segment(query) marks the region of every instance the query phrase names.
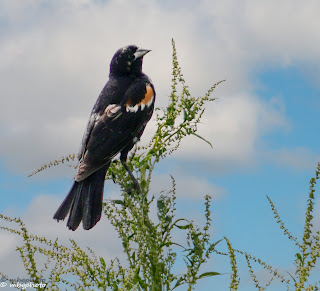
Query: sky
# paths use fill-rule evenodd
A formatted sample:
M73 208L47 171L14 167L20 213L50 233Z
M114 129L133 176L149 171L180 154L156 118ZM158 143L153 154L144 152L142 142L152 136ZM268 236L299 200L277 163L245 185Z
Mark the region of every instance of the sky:
M92 248L104 258L123 257L117 236L105 217L91 232L80 229L75 232L67 230L64 223L57 223L51 218L71 186L75 170L65 166L50 169L30 178L26 176L45 163L78 151L83 132L93 105L108 78L110 60L117 49L128 44L134 44L152 51L144 59L143 71L153 79L157 94L156 106L166 106L170 91L172 51L171 38L175 40L181 68L191 92L194 96L201 96L217 81L226 80L215 89L214 96L218 99L208 105L198 132L213 144L213 149L202 141L192 137L186 139L179 150L161 163L155 173L152 188L156 192L170 188L170 174L177 180L178 207L177 214L202 223L204 195L209 194L213 197L212 240L217 241L226 235L235 248L246 251L261 258L285 273L294 271L294 245L283 236L273 217L266 195L271 198L290 231L301 239L309 184L320 158L319 117L320 110L319 87L320 68L319 1L232 0L174 0L135 0L63 0L52 1L44 0L1 0L0 5L0 75L1 83L0 114L0 193L1 197L0 214L21 217L31 231L67 242L70 237ZM14 249L20 243L17 237L0 231L0 270L14 278L24 276L23 268ZM195 290L227 290L230 270L225 258L214 255L205 269L226 274L204 279ZM241 280L239 290L255 290L243 258L239 258ZM120 197L119 189L107 180L105 188L105 197ZM155 129L155 121L150 121L141 142L148 142ZM283 290L277 281L267 290ZM312 278L319 280L320 274L319 266ZM257 266L258 274L263 278L264 272ZM315 226L320 227L318 210Z

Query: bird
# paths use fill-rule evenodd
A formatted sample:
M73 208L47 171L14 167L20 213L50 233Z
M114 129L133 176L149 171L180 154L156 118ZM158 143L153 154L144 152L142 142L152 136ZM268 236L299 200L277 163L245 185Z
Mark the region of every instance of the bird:
M142 72L143 57L151 50L139 48L135 45L128 45L117 50L110 63L109 79L100 94L93 108L83 137L78 155L78 164L72 187L53 217L57 221L64 220L69 213L67 227L71 230L76 230L82 221L83 229L88 230L94 227L101 218L105 178L106 172L115 156L120 152L120 160L135 184L139 183L135 179L126 162L128 153L140 139L148 122L153 114L156 95L154 86L150 78Z

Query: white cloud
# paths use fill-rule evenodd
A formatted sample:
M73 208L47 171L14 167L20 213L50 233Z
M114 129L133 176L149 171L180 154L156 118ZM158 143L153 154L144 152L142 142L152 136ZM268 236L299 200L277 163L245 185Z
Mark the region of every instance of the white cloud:
M248 0L235 2L228 0L223 2L219 1L204 1L203 12L210 16L210 28L218 35L217 38L224 40L226 50L238 50L237 56L246 61L248 65L256 65L256 63L266 65L271 63L279 65L279 63L285 65L293 61L299 60L304 61L308 60L313 61L319 54L320 39L316 28L319 24L319 19L317 16L317 11L320 7L318 1L310 1L307 3L287 0L280 3L276 0L259 2Z
M14 251L16 247L16 241L14 237L8 233L3 233L1 236L1 244L0 257L4 257L8 255L8 253L10 253Z
M212 143L213 149L205 142L193 136L186 139L177 155L190 161L204 161L212 163L212 168L218 170L226 170L221 168L221 162L228 163L233 167L240 165L249 165L255 162L258 151L257 144L261 135L271 130L278 129L286 129L290 128L288 123L283 114L283 108L279 107L274 99L268 102L260 101L256 97L245 95L233 95L235 96L221 97L209 106L199 127L199 135L205 138Z
M205 195L209 195L217 199L223 197L226 193L225 189L217 185L212 184L206 179L193 176L189 175L179 175L175 169L171 169L172 171L170 174L172 175L175 181L176 185L176 195L178 198L197 199L203 200ZM154 174L151 185L150 193L159 193L159 191L165 191L166 193L172 190L172 180L169 174L165 174L157 175Z
M280 166L286 166L292 169L296 170L307 169L311 169L315 168L320 160L320 154L315 153L311 150L307 148L303 147L295 147L291 148L282 148L277 150L271 151L265 153L265 159L274 163Z
M214 82L224 79L228 80L216 89L214 95L220 98L207 108L199 133L213 143L214 151L204 142L193 137L182 144L181 152L175 155L181 160L200 161L201 166L219 171L253 163L261 153L257 147L261 135L274 130L293 130L286 118L285 106L277 96L268 101L263 101L253 93L255 84L251 82L252 75L263 67L298 65L308 70L311 65L318 67L320 58L320 36L317 30L320 24L318 13L320 3L315 0L305 2L286 0L281 2L273 0L265 1L199 1L193 6L187 1L188 5L183 2L173 8L171 2L167 5L159 1L130 1L126 0L96 1L45 1L36 0L18 1L6 0L0 2L0 17L4 20L1 24L0 67L1 89L0 108L1 156L14 171L28 173L43 163L77 151L91 108L107 79L109 62L114 52L121 46L134 43L153 50L145 59L144 70L154 81L157 92L157 106L167 105L167 95L170 90L171 68L171 37L176 40L178 55L183 72L193 94L201 96ZM100 256L108 257L121 256L121 245L108 221L101 222L89 233L81 229L76 232L68 232L64 222L57 224L48 213L54 213L62 200L48 196L38 196L29 206L23 217L30 231L53 238L59 236L65 243L70 237L93 247ZM299 169L314 167L318 155L306 148L294 148L263 152L263 157L274 163ZM177 182L177 196L197 199L208 193L217 198L225 195L225 190L203 178L173 174ZM23 269L13 248L20 241L15 237L1 231L0 266L5 266L9 274L20 274ZM168 175L160 175L153 180L153 187L157 190L171 184ZM152 136L154 125L150 122L142 140ZM49 175L57 175L54 169ZM72 170L67 172L71 179ZM117 194L111 190L110 196Z
M58 223L52 219L54 213L57 209L61 202L61 198L49 195L39 195L33 199L24 212L18 212L30 234L34 234L54 240L58 237L61 244L70 246L69 239L74 239L84 250L88 245L96 254L105 258L107 262L117 257L123 262L126 260L121 241L118 237L117 233L104 214L101 220L95 227L88 231L83 230L81 224L77 230L73 232L67 229L65 220ZM24 278L26 275L18 252L15 251L16 247L22 245L22 241L19 236L0 230L0 237L1 244L0 257L0 271L12 278ZM225 191L220 187L211 184L204 179L197 179L194 177L183 177L175 176L177 185L177 197L196 199L203 199L204 195L208 194L216 198L223 196ZM165 175L155 176L152 185L152 193L159 193L159 190L171 190L171 178ZM108 198L119 198L119 190L107 181L106 186ZM193 215L189 214L190 219L202 222L198 212L194 209ZM11 210L6 210L4 214L12 217L17 216L17 211ZM156 210L154 202L150 214L152 219L156 219ZM6 226L16 228L13 223L7 223L1 220L1 226ZM182 240L181 232L176 232L175 239Z
M228 80L216 89L215 96L220 97L207 111L202 132L214 145L213 154L204 148L201 155L215 159L243 162L254 159L257 141L263 132L277 128L288 129L285 113L270 102L262 101L252 93L254 86L250 80L252 72L261 66L284 65L295 62L307 64L319 59L320 38L316 30L319 21L316 12L319 4L315 1L301 4L296 0L280 4L274 1L266 2L243 1L235 3L231 1L201 1L194 7L182 4L174 7L155 1L65 1L56 1L46 5L41 1L29 0L22 3L14 1L3 1L0 6L5 22L0 29L5 32L0 49L0 76L2 80L2 91L0 120L3 137L0 149L9 166L16 171L30 172L44 162L78 150L79 142L92 106L107 79L109 62L114 52L120 47L129 43L134 43L153 50L145 59L144 70L154 81L157 91L157 106L165 105L170 87L171 48L170 43L171 37L175 37L180 61L187 82L195 96L202 94L212 83L224 79ZM200 144L196 140L189 150L194 150Z
M94 228L88 231L83 230L81 225L74 233L66 228L66 220L58 223L52 219L54 213L60 204L62 199L47 195L39 195L30 204L23 215L19 213L29 232L36 235L45 237L54 240L58 237L61 244L71 246L68 239L74 239L83 249L88 246L94 250L98 256L102 256L108 261L112 258L118 257L123 258L122 245L119 240L117 234L107 219L104 215L101 220ZM12 278L18 277L22 278L25 273L18 252L15 251L16 247L22 244L21 239L16 235L11 234L1 230L0 233L1 248L0 257L0 271ZM7 225L12 227L13 223ZM15 216L11 212L10 216ZM1 222L2 227L5 224Z

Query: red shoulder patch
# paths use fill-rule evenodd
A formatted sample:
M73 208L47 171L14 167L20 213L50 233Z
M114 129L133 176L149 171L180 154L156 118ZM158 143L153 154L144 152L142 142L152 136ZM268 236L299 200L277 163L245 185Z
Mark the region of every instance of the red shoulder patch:
M143 104L146 106L150 106L151 102L152 103L154 96L154 92L150 84L147 84L146 87L146 91L145 96L139 103L140 105Z
M149 83L147 83L146 86L146 92L143 99L138 103L134 105L133 105L129 102L132 100L128 100L125 105L126 105L126 111L129 112L137 112L140 107L142 111L145 107L149 107L152 104L154 97L155 94L153 89Z

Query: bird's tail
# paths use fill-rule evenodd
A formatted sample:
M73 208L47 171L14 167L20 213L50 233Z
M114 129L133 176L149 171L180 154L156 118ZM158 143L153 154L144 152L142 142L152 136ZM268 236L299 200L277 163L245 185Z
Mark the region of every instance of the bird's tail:
M64 220L70 210L70 213L67 224L68 228L74 231L77 229L81 221L82 221L84 229L89 230L100 220L102 211L103 195L105 175L110 163L109 163L85 179L79 182L75 181L70 191L54 215L53 219L60 220Z

